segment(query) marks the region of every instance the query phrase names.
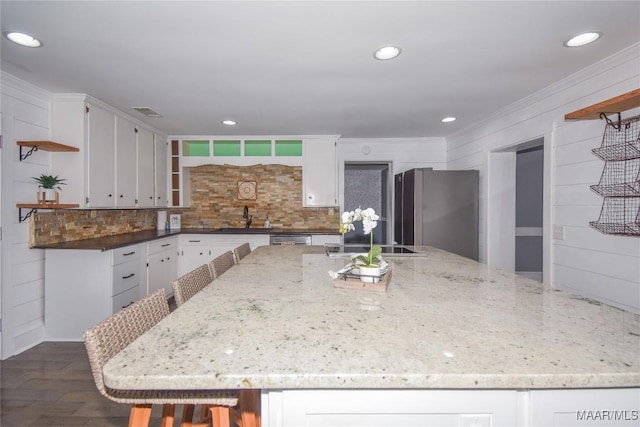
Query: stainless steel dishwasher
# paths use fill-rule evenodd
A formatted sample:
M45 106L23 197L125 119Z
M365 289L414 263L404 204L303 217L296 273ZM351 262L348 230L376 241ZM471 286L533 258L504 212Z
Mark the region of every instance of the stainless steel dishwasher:
M311 245L312 243L311 234L270 234L270 245L285 245L289 244L300 245Z

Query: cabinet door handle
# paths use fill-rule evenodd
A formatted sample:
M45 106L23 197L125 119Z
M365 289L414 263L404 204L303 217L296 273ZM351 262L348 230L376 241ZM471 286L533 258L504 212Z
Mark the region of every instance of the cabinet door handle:
M132 277L136 275L133 273L130 274L121 278L126 279L127 279Z
M134 303L132 300L130 303L123 306L121 307L124 308L128 307Z
M108 197L112 197L112 194L108 194Z
M128 256L132 255L136 253L135 251L131 251L133 252L124 253L123 256Z
M120 198L123 198L123 195L121 193Z
M170 245L170 243L165 243L167 244L162 244L161 247L171 246Z
M200 240L189 240L189 242L193 243L200 242L202 241Z

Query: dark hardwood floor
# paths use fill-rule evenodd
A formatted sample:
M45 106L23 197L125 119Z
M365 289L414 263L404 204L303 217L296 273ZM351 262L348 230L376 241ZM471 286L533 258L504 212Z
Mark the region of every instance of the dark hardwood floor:
M0 418L0 426L5 427L44 426L128 426L129 405L112 402L99 393L94 383L85 349L83 343L44 342L18 355L0 362L0 397L1 401Z
M116 403L104 397L98 392L92 376L86 351L83 342L44 342L18 355L0 362L0 427L53 426L124 427L128 426L129 405ZM160 404L153 406L151 425L159 425L161 412ZM176 419L181 415L180 408L176 407ZM170 307L174 309L175 305L170 299Z

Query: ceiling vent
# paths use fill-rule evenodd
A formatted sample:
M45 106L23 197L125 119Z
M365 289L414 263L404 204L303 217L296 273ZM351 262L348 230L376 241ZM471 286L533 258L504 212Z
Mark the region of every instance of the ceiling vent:
M163 116L161 115L150 108L146 107L132 107L132 109L137 111L143 114L148 117L153 117L158 118Z

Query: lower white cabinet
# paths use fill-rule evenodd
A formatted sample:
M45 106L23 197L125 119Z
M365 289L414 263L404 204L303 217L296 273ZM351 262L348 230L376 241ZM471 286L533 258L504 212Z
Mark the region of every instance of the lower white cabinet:
M521 427L610 426L635 427L640 425L640 388L610 388L601 389L495 390L263 390L261 401L263 427L315 426L332 427L434 426L469 427L516 426Z
M262 393L262 427L287 426L362 427L431 426L476 426L480 427L501 426L516 427L516 390L484 390L480 391L464 390L457 391L443 390L287 390Z
M141 279L141 260L142 245L133 245L107 251L87 250L47 249L45 253L45 339L53 341L78 341L82 339L83 332L124 307L139 299Z
M147 295L152 293L157 290L163 288L167 297L173 294L172 286L172 282L178 278L178 237L172 237L155 240L147 244L146 280Z
M325 234L321 235L312 235L312 245L323 245L327 243L336 244L340 244L341 242L341 236L337 234L332 235L328 235Z
M269 234L180 234L180 261L179 274L183 275L203 264L207 264L213 259L227 251L231 251L242 244L248 242L252 250L260 246L269 245Z
M211 240L209 235L201 235L183 234L179 236L180 255L179 266L179 275L181 276L204 264L208 264L213 259L211 256Z

